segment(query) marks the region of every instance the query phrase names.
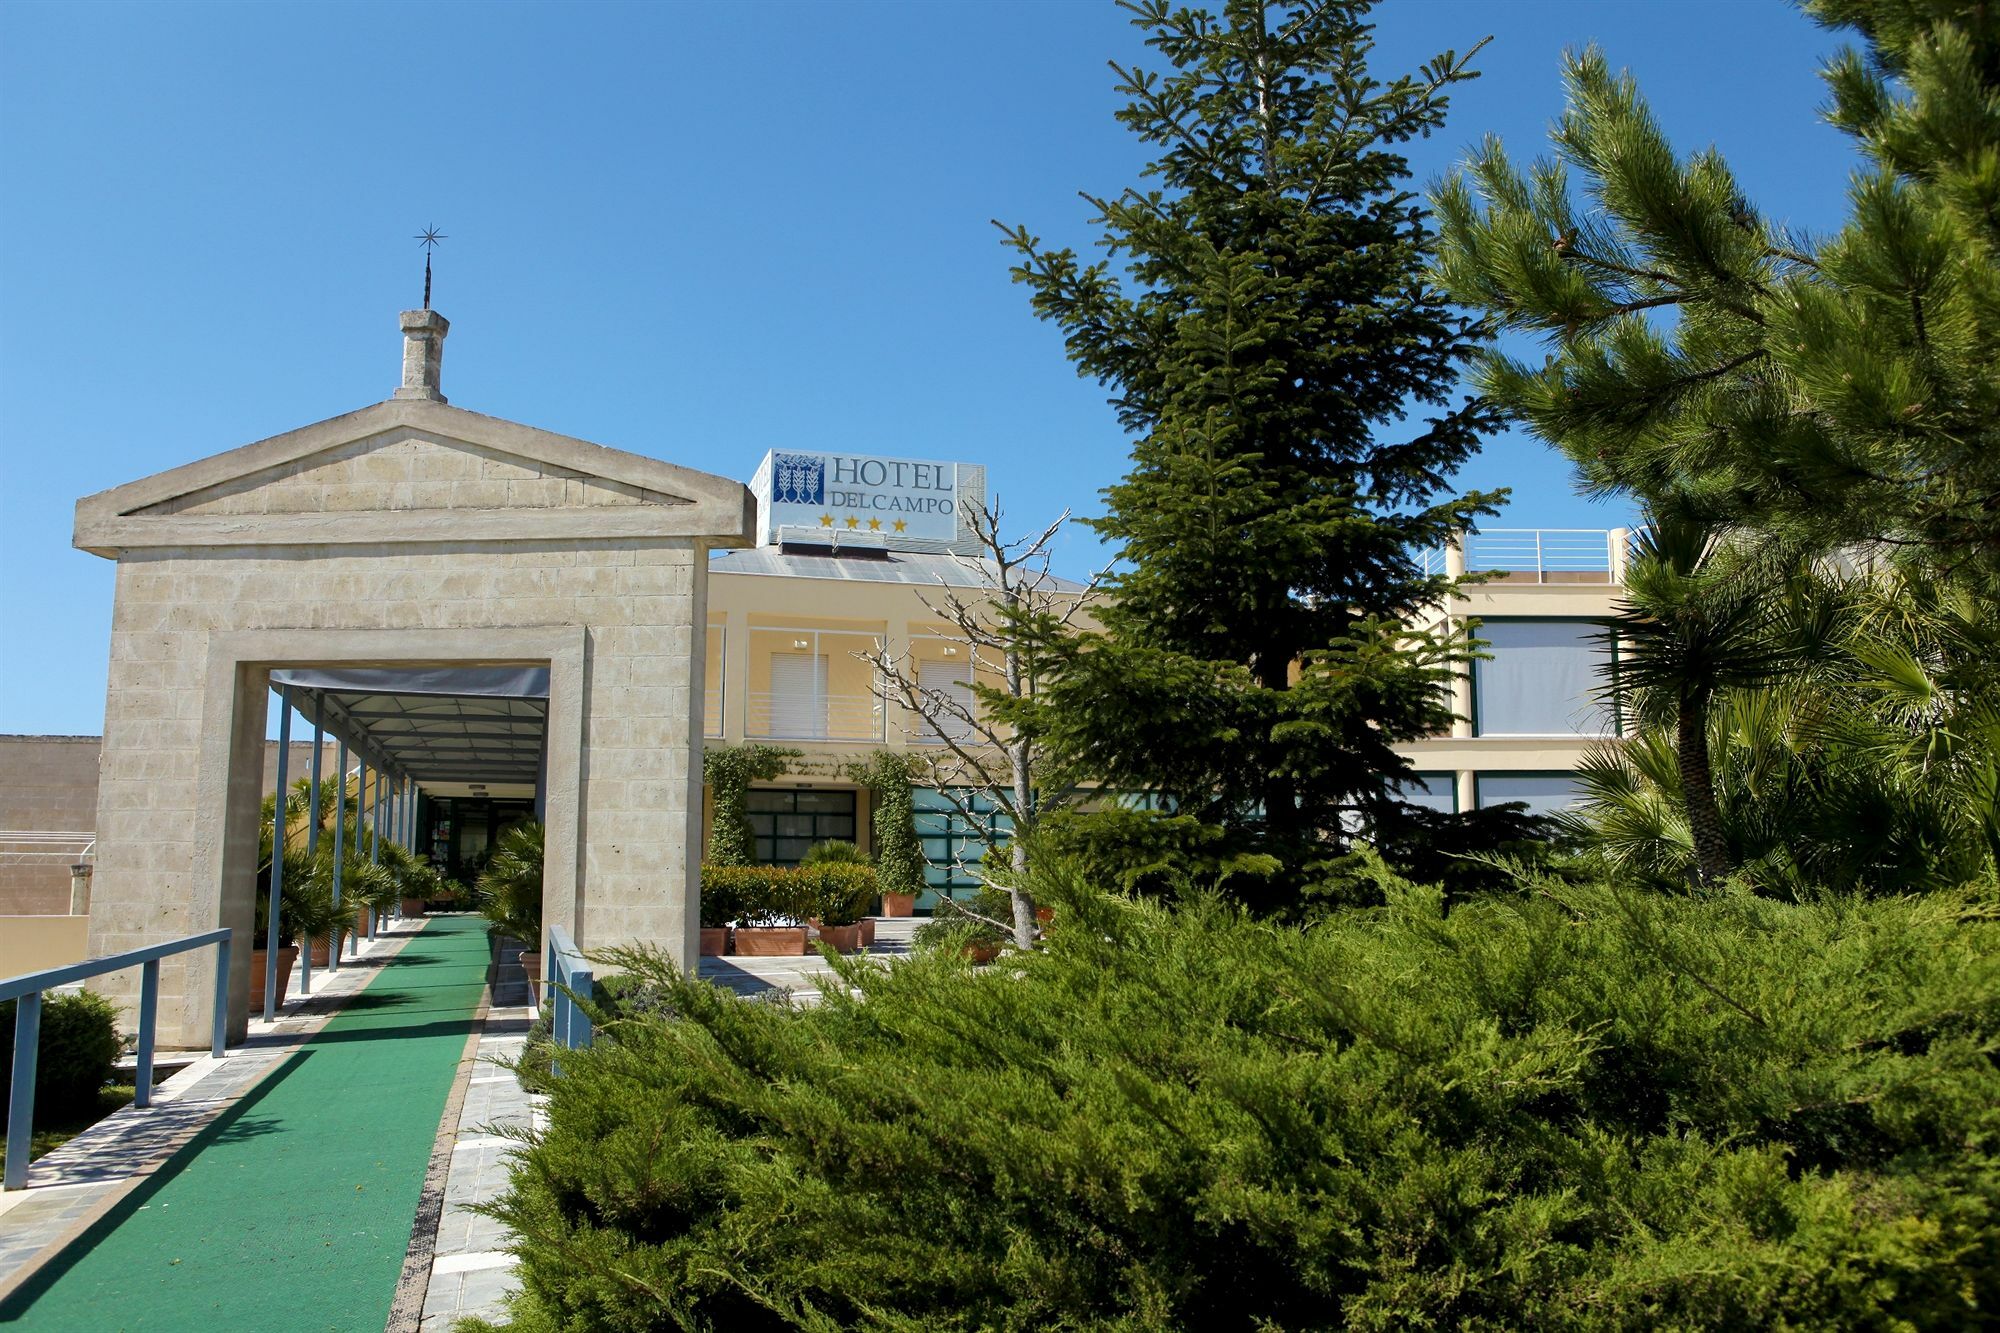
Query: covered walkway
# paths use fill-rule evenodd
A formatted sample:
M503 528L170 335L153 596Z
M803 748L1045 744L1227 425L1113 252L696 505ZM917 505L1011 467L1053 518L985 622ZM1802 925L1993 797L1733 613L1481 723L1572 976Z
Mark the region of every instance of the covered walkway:
M88 1330L381 1329L390 1315L440 1122L481 1004L490 959L485 923L476 917L433 917L317 1033L0 1305L0 1320L27 1330Z

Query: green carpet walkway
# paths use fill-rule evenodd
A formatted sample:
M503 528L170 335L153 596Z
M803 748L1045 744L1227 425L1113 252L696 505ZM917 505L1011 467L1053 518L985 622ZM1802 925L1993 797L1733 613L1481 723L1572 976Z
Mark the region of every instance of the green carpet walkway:
M109 1333L119 1330L381 1330L389 1313L439 1123L481 996L490 953L483 919L436 917L271 1078L212 1125L0 1309L0 1322L26 1330Z

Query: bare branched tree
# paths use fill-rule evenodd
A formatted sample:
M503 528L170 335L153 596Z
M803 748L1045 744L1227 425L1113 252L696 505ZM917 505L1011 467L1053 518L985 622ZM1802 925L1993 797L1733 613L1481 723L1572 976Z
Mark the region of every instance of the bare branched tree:
M1009 933L1018 948L1031 948L1035 932L1035 908L1026 888L1027 848L1018 834L1030 828L1036 815L1067 799L1066 793L1036 793L1034 776L1042 750L1034 733L1001 721L986 704L1032 696L1042 655L1035 645L1050 635L1069 632L1098 589L1102 571L1080 586L1059 581L1050 571L1050 543L1071 517L1068 509L1036 535L1008 542L1002 535L1003 510L996 494L984 506L963 500L962 515L980 547L980 555L955 557L969 578L963 585L940 577L935 590L921 596L925 607L967 653L964 682L926 686L913 654L879 656L876 696L915 719L923 744L917 757L929 780L973 833L982 854L959 867L984 883L1002 887L1010 894L1012 921L997 921L961 903L956 911ZM994 875L995 854L1006 848L1008 873Z

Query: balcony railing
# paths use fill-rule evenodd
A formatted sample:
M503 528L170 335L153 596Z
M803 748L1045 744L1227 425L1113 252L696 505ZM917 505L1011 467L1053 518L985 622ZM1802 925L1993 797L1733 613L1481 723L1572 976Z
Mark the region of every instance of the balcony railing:
M1621 581L1630 529L1542 529L1490 529L1468 535L1463 544L1465 573L1497 575L1497 581L1548 584L1612 584ZM1425 574L1442 575L1451 571L1451 554L1447 548L1433 548L1422 553L1420 564Z
M880 742L884 739L884 708L881 700L871 695L824 695L751 692L748 701L746 736L757 739Z

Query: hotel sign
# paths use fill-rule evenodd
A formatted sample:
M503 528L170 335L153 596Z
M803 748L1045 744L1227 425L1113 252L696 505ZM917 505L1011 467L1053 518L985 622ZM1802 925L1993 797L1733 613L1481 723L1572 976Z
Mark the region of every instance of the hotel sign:
M848 454L772 451L753 484L766 508L764 527L768 537L781 528L818 529L835 533L860 532L878 535L892 546L898 537L950 542L957 537L958 479L955 463Z

